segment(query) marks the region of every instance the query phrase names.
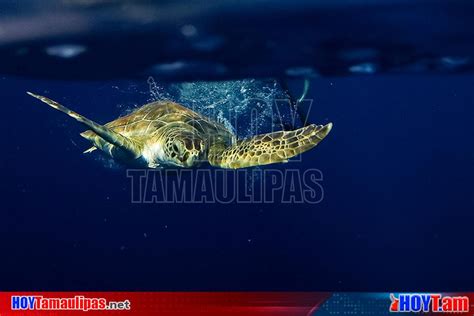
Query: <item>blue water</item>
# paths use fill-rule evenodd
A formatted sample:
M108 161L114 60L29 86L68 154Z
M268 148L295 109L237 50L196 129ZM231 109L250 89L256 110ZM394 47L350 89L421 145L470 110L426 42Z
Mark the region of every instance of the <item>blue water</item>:
M79 289L136 290L335 290L355 291L428 290L472 290L474 254L471 250L474 237L472 226L474 218L474 145L474 101L472 94L474 75L422 75L360 76L344 78L318 78L312 80L308 97L315 100L308 120L315 123L334 122L334 129L319 146L303 155L302 161L277 167L303 170L317 167L323 174L324 200L318 204L130 204L130 181L123 168L109 165L95 156L81 155L87 144L78 134L83 128L66 116L25 95L26 90L45 94L100 122L106 122L151 99L146 79L131 81L50 81L0 76L2 101L1 148L0 162L2 207L0 213L0 289L61 290ZM301 89L301 81L290 82L291 89Z

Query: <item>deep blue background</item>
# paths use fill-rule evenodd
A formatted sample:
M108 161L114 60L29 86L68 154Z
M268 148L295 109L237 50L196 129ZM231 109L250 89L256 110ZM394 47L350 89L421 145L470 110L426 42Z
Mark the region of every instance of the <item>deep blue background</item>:
M45 93L100 122L107 121L122 113L117 104L127 106L144 103L148 97L145 77L143 82L52 82L7 78L0 79L2 102L1 143L0 290L61 290L84 289L120 290L368 290L372 291L403 290L472 290L474 275L473 231L474 209L474 120L473 75L455 76L376 76L313 80L309 97L316 99L310 118L314 123L334 121L334 130L320 146L304 155L302 164L292 164L291 168L320 168L324 174L325 200L317 205L185 205L130 205L129 185L124 170L104 168L102 164L81 154L87 144L76 134L84 129L67 117L50 109L25 94L26 90Z

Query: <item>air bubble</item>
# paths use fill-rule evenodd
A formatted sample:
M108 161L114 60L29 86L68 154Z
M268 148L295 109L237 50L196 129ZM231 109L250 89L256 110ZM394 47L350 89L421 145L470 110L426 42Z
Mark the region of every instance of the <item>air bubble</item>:
M85 46L73 44L66 44L64 45L59 45L47 47L45 50L48 55L67 59L75 57L85 52L87 49Z
M196 36L198 32L197 33L197 29L194 25L190 24L188 24L181 27L181 32L184 36L188 37L192 37Z
M354 65L349 68L349 71L353 73L372 74L376 72L377 71L377 67L375 64L371 63L362 63L360 64Z

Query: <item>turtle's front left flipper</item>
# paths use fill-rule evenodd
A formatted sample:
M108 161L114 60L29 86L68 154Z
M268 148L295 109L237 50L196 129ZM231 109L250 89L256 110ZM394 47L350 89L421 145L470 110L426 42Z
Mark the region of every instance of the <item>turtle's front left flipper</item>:
M283 162L287 162L288 159L306 151L312 148L328 135L332 127L332 123L323 126L312 124L302 128L292 131L282 131L259 135L249 139L239 141L233 146L229 148L220 147L210 148L208 158L210 164L217 167L234 169Z
M29 92L26 93L33 97L38 99L47 104L53 108L66 114L88 127L104 141L117 147L121 149L129 155L130 155L134 158L138 158L141 154L141 150L140 145L136 143L132 140L122 135L103 125L101 125L69 109L55 101L52 100L46 97ZM110 151L111 146L107 146Z

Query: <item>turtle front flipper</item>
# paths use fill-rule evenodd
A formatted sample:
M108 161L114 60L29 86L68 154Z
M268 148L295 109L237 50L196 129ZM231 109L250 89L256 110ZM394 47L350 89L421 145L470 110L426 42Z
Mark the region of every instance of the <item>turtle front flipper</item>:
M52 100L46 97L27 92L31 96L36 98L47 104L53 108L66 114L90 128L95 133L97 138L107 143L110 155L115 156L111 150L114 146L120 150L120 154L125 153L133 158L137 158L141 156L141 145L134 141L122 135L103 125L101 125L69 109L55 101ZM93 141L95 146L97 146L96 142ZM82 134L88 133L86 132Z
M208 159L210 164L217 167L235 169L275 163L286 162L291 158L312 148L328 135L332 127L332 123L323 126L312 124L302 128L292 131L282 131L259 135L252 138L240 141L236 144L229 148L217 145L209 149Z

